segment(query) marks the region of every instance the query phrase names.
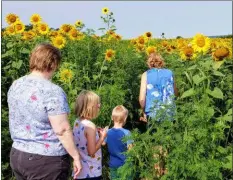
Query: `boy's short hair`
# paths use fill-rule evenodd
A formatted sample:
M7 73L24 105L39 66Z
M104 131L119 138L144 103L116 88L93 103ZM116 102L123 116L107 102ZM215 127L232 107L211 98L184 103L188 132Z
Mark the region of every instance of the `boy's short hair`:
M59 49L50 44L46 43L42 43L38 45L32 50L32 51L30 55L30 61L29 65L30 67L30 71L35 70L37 70L41 72L48 72L57 70L58 66L59 67L61 60L61 54Z
M81 92L76 99L76 101L74 111L77 117L82 117L88 119L93 119L97 117L98 116L99 108L100 99L98 95L95 93L91 91L86 90L82 90Z
M119 105L115 107L112 112L112 119L114 122L118 122L120 123L124 122L125 118L126 119L128 115L128 111L123 105Z

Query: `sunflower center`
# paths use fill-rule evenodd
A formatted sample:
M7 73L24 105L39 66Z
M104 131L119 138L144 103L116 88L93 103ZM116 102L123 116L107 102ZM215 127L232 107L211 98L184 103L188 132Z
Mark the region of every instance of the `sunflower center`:
M151 37L151 33L147 32L149 33L146 33L146 34L148 38Z
M224 47L217 49L214 54L216 58L222 59L228 56L229 54L230 53L228 49Z
M104 9L104 12L107 12L107 9Z
M10 19L10 22L14 23L15 22L17 18L15 16L11 16L9 19Z
M62 39L58 39L57 42L58 45L62 45L63 44L63 40Z
M113 55L113 53L111 52L107 52L107 57L112 57Z
M21 30L23 29L21 25L17 25L16 28L16 29L20 31Z
M191 47L187 47L184 51L185 56L187 57L191 57L192 56L194 51L193 50Z
M33 21L36 22L40 21L39 20L39 18L37 17L33 17Z
M201 38L197 39L197 45L200 47L204 47L205 45L205 40L202 36Z
M41 26L41 30L44 31L46 31L46 26Z

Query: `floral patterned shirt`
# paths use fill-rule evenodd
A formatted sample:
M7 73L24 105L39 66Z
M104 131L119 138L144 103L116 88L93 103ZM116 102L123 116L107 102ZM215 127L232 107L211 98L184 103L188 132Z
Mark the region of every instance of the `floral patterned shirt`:
M9 125L11 137L13 141L13 147L21 151L31 153L50 156L59 156L67 154L66 150L65 150L52 128L48 116L58 115L65 113L69 113L69 109L67 101L66 95L62 89L58 86L52 83L52 82L41 77L30 75L26 75L13 82L8 92L9 120Z
M82 179L87 178L98 177L102 175L102 153L100 148L97 152L96 152L94 156L90 156L88 155L87 146L87 139L85 135L85 129L88 124L91 123L89 120L83 120L81 121L77 119L74 124L74 130L73 128L74 138L75 142L80 154L81 158L82 158L81 162L83 167L78 175L78 178L76 179ZM96 142L98 141L99 137L98 132L96 132Z
M162 108L166 108L163 106L170 105L167 109L167 113L172 116L173 115L174 107L173 96L174 98L174 87L173 72L168 69L161 69L153 68L147 71L147 79L146 98L145 113L151 117L155 117L158 110Z

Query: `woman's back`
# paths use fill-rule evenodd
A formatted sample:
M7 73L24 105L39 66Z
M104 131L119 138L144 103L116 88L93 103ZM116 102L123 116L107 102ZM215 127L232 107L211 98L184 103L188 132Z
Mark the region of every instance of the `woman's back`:
M146 87L146 96L145 113L148 115L152 114L151 113L151 108L159 108L163 105L172 104L172 98L174 95L174 85L173 74L171 70L162 68L150 68L146 73L147 84ZM154 109L153 110L155 113Z

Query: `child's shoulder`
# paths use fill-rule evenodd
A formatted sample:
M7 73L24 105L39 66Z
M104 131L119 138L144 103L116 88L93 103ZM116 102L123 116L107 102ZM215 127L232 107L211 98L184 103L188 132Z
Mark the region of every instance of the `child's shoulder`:
M128 129L122 128L117 129L113 128L112 128L108 130L108 133L116 133L116 130L120 131L124 133L126 135L130 134L130 131Z

